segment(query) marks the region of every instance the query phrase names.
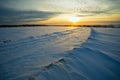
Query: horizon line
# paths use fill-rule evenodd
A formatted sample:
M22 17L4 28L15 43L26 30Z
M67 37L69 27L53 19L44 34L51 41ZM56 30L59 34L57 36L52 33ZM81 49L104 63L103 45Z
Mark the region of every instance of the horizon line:
M120 27L120 25L116 25L118 26L112 24L108 24L104 25L103 24L89 25L66 25L68 24L64 25L55 25L41 24L6 24L4 25L0 25L0 27L26 27L39 26L39 27L44 26L51 26L55 27L56 26L67 27L71 26L78 27Z

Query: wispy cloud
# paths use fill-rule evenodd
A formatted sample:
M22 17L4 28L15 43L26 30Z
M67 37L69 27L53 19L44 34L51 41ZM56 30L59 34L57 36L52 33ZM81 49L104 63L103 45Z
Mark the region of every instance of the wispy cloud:
M77 17L86 17L93 16L95 15L91 14L86 15L80 14L81 15L77 15Z
M55 17L56 15L63 14L74 14L79 17L87 17L91 16L94 17L99 16L99 18L103 18L103 14L105 16L115 16L116 20L119 18L120 9L120 0L0 0L0 24L5 23L15 23L32 22L41 21L49 19ZM111 18L112 20L112 17Z
M86 13L95 15L98 14L107 14L112 10L110 9L106 10L82 10L79 12Z
M12 24L16 23L29 22L33 22L46 20L51 18L52 17L57 16L55 15L61 14L57 12L53 12L39 11L32 11L34 10L30 11L23 11L6 8L2 8L1 6L0 11L0 24L14 23Z

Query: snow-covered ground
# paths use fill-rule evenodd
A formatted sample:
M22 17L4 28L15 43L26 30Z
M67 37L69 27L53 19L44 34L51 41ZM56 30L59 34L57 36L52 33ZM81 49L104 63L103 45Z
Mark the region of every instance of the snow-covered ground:
M61 32L62 31L74 29L76 27L58 27L48 26L50 27L43 26L37 27L33 26L35 27L18 27L6 28L8 27L4 28L2 28L4 27L0 28L0 35L1 33L0 37L0 41L11 40L13 41L21 39L26 38L30 36L40 36L46 34L50 34L54 32Z
M63 31L59 31L42 35L36 35L26 36L26 38L21 38L14 40L1 40L0 45L0 80L120 80L119 73L120 75L120 42L119 44L120 38L120 33L119 35L120 28L74 28L67 30Z

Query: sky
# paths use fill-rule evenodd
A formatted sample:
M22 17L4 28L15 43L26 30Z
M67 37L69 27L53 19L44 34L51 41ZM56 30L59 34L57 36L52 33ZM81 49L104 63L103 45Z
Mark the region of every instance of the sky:
M119 24L120 22L120 0L0 0L0 24L36 24L61 25L77 24L81 25L98 24ZM75 17L79 18L79 21L76 23L74 23L70 21L70 17Z

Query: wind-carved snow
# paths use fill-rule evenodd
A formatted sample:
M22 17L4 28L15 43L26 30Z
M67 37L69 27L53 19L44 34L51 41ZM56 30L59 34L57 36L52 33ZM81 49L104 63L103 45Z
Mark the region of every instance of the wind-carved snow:
M68 30L61 32L55 32L51 34L47 34L40 36L33 36L16 41L3 41L0 45L0 68L0 76L1 80L120 80L119 73L120 75L120 51L119 49L120 45L119 40L120 42L119 28L91 28L93 29L87 28L75 28L77 29Z
M36 67L42 68L41 67L57 60L62 57L63 57L65 51L67 51L72 50L76 45L76 48L79 43L79 45L86 41L88 37L90 34L90 28L75 28L75 29L63 31L61 32L55 32L51 34L47 34L38 36L31 36L26 38L20 39L16 41L6 40L7 41L2 41L0 45L0 59L1 71L0 73L2 78L8 80L15 79L19 79L19 77L23 77L24 75L28 75L32 74L37 70ZM8 74L5 74L6 73Z

